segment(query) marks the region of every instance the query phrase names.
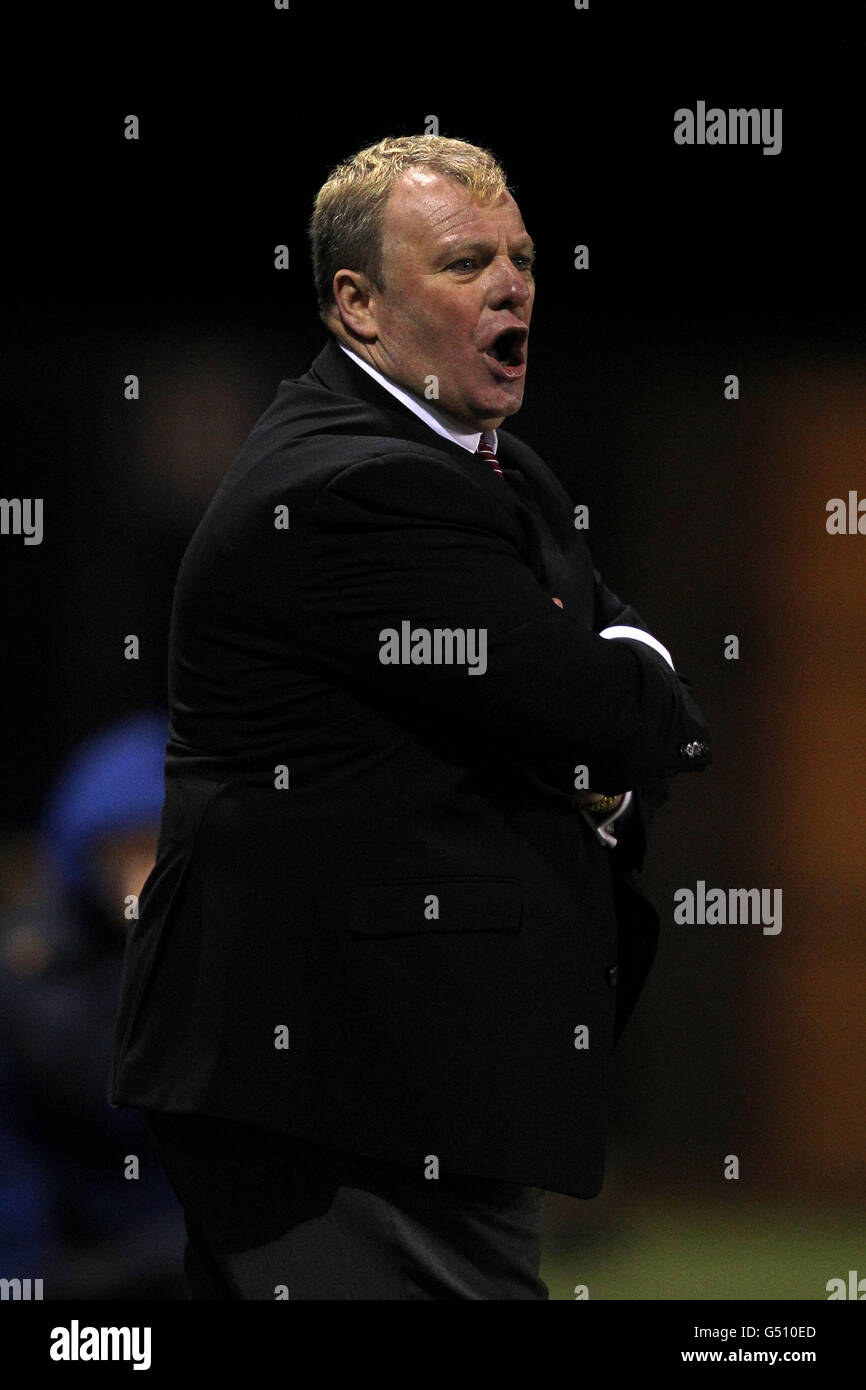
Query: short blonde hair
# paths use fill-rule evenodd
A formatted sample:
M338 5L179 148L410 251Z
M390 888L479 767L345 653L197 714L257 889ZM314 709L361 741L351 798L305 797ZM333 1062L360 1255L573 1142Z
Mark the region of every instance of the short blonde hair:
M480 202L496 198L509 191L504 170L490 151L459 139L435 135L415 135L385 138L335 167L317 195L309 225L315 287L320 318L327 324L333 302L333 279L342 267L364 273L380 291L384 289L382 232L385 206L392 187L409 168L422 167L452 179L469 189Z

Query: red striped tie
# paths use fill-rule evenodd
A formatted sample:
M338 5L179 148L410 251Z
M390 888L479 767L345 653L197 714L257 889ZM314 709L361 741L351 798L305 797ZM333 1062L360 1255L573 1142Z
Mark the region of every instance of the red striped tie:
M479 442L478 447L476 452L481 455L490 466L495 473L504 481L504 475L497 458L491 446L485 442L483 436Z

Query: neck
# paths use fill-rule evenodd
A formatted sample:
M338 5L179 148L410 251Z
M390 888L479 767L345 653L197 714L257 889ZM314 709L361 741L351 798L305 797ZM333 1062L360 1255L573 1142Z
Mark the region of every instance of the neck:
M333 337L341 345L394 385L413 397L423 408L439 418L445 427L462 434L493 431L500 427L505 417L485 417L481 419L460 415L447 409L438 399L430 400L419 392L414 382L407 381L376 359L369 349L368 345L332 330Z

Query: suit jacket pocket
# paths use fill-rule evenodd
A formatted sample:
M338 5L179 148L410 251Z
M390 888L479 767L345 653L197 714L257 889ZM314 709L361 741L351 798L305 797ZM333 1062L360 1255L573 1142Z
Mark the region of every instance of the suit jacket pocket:
M125 948L123 975L115 1036L114 1075L130 1040L153 981L172 928L179 916L186 898L193 859L208 811L222 783L201 779L190 779L182 785L170 784L163 807L156 861L142 889L139 900L139 917L129 932Z
M444 879L431 877L365 883L346 893L344 922L352 938L383 938L440 933L494 933L515 934L521 930L522 906L521 886L518 880L498 878Z

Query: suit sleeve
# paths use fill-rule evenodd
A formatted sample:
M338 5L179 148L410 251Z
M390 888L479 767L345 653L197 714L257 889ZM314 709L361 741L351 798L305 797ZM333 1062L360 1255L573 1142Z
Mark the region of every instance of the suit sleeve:
M670 796L670 786L666 777L656 776L644 780L633 788L633 800L630 812L617 827L618 844L612 852L613 867L621 873L626 873L633 869L640 870L644 862L649 832L656 812ZM651 631L638 612L623 601L605 585L599 573L595 571L596 588L595 601L595 628L599 631L607 627L626 626ZM691 694L692 686L686 676L678 672L678 679L685 690Z
M521 536L509 512L455 465L400 453L372 459L345 468L320 494L310 514L296 576L297 620L312 666L377 707L419 726L458 725L483 747L534 767L545 782L570 795L577 764L587 765L593 786L627 786L652 777L701 768L710 761L706 723L687 690L660 655L640 641L606 641L558 608L533 574L521 550ZM411 634L462 633L484 657L475 664L427 660L420 644L414 660L385 664L382 643L405 630Z
M598 570L594 570L595 580L595 592L594 631L599 632L609 627L624 626L636 628L649 633L652 632L636 610L624 602L611 590L605 585Z

